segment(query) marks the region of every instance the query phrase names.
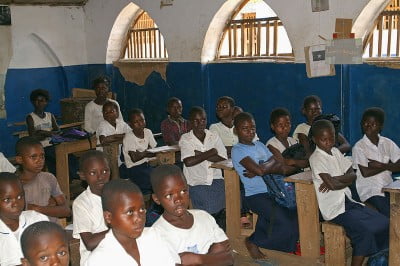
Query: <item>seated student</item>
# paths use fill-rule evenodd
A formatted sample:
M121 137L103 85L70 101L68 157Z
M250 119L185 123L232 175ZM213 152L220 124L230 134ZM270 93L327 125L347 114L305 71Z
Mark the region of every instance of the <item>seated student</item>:
M65 266L69 266L69 246L66 233L62 227L56 223L45 221L41 221L30 225L23 233L21 237L21 247L24 256L22 260L22 266L50 265Z
M323 219L339 225L343 226L347 236L350 238L353 250L352 266L362 265L365 256L369 256L388 248L389 226L389 222L388 218L376 211L364 206L360 203L353 200L348 186L355 180L356 176L352 167L352 162L341 153L338 149L334 147L335 139L335 134L333 125L330 121L324 120L319 120L314 123L311 128L313 140L317 147L309 159L318 203Z
M206 114L203 108L196 106L190 110L189 119L192 129L191 131L181 136L179 143L181 153L181 157L184 164L183 172L187 179L191 196L192 205L196 209L204 210L213 215L219 225L225 229L225 197L224 182L221 170L210 167L212 163L228 159L226 150L219 136L216 134L206 129L207 121Z
M385 116L384 109L373 107L365 110L363 114L361 122L362 130L364 134L363 138L356 143L352 150L353 166L357 171L356 188L362 202L366 202L372 205L380 212L389 218L390 210L389 195L382 194L382 188L387 185L393 182L392 176L392 172L400 172L400 149L393 141L388 138L381 136L380 133L383 128Z
M129 180L115 179L109 182L104 186L101 199L103 208L104 218L111 229L107 232L104 239L100 242L95 250L91 253L87 262L87 266L108 266L112 265L125 266L131 266L140 265L144 266L165 265L174 265L180 262L179 255L170 253L166 244L153 228L144 228L146 217L146 210L144 204L143 196L138 186L133 183Z
M26 120L28 131L30 136L37 138L41 143L45 150L46 162L48 169L51 173L55 173L56 162L55 159L55 152L54 148L50 143L51 137L59 133L59 128L54 115L48 112L45 112L45 108L47 107L50 97L48 91L43 89L38 89L31 92L30 96L30 100L34 107L34 111L26 116Z
M44 221L49 219L47 217L34 211L23 211L25 207L25 201L23 188L19 179L15 174L3 172L5 173L0 173L0 265L5 266L21 265L21 258L23 257L20 246L20 237L23 231L30 225L38 221Z
M17 170L16 169L8 160L4 155L4 154L0 152L0 172L8 172L13 173Z
M161 165L152 172L151 179L154 192L152 196L154 201L158 204L161 204L164 209L164 213L152 226L169 245L173 253L180 254L182 265L233 265L232 250L230 246L229 241L223 230L217 225L213 217L204 211L192 209L188 210L190 200L189 195L188 186L185 178L180 168L174 165Z
M103 211L101 203L101 195L103 187L110 180L110 169L105 155L101 151L94 150L84 153L80 159L80 163L79 172L80 178L88 183L88 188L76 198L73 203L73 237L79 239L80 239L80 265L84 265L91 252L95 249L108 231L108 227L105 223L103 216Z
M21 170L19 177L23 185L28 210L34 210L50 217L50 220L57 221L56 217L61 218L70 217L71 211L66 203L65 196L60 189L58 182L53 174L46 172L42 172L45 161L43 148L40 142L34 138L30 137L23 137L16 142L16 161L21 166Z
M94 133L97 129L101 121L103 121L102 106L108 101L114 102L118 107L118 112L119 114L118 119L123 121L123 116L122 116L118 102L112 99L107 98L109 90L110 82L107 77L102 76L97 78L93 81L92 89L93 88L96 94L96 98L90 102L85 106L84 119L84 129L90 133Z
M287 159L283 158L282 153L288 148L298 142L295 139L289 136L291 128L290 114L288 110L284 108L276 108L271 112L270 117L270 125L271 129L276 135L267 141L266 145L276 159L282 163L291 166L298 168L304 168L309 166L308 160L303 160Z
M132 109L129 114L129 123L132 130L126 133L123 142L123 152L126 168L121 167L121 176L129 179L139 186L143 193L144 194L151 194L152 190L150 180L150 175L152 168L148 162L150 158L155 156L153 153L146 151L150 148L154 148L157 144L151 130L146 128L146 122L142 109Z
M167 107L168 117L161 122L161 131L165 145L177 145L182 134L186 133L190 130L190 126L187 120L182 117L182 105L181 100L175 97L171 97L167 103Z
M250 210L257 214L258 218L254 233L244 241L252 258L257 259L263 259L267 257L260 251L259 247L287 252L295 252L298 238L298 231L297 214L295 210L290 210L279 205L276 202L268 193L268 189L262 177L267 174L278 174L287 175L294 171L295 168L287 166L275 160L271 153L264 144L259 141L254 141L256 126L252 115L246 112L236 115L234 122L235 130L240 142L232 147L232 163L244 186L245 190L245 198Z

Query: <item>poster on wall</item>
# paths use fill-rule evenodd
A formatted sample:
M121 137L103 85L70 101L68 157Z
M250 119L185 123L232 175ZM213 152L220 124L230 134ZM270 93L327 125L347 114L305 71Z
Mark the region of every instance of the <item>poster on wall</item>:
M355 39L336 39L327 41L326 48L326 59L327 63L332 64L362 64L362 57L363 53L362 44L362 39L359 38Z
M331 76L335 75L335 70L334 66L327 63L326 60L326 49L325 45L313 45L315 46L311 46L305 47L306 70L308 79L309 78L325 76Z
M0 5L0 26L3 25L11 25L11 14L9 6L4 5Z
M313 12L319 12L329 10L329 0L311 0L312 13Z

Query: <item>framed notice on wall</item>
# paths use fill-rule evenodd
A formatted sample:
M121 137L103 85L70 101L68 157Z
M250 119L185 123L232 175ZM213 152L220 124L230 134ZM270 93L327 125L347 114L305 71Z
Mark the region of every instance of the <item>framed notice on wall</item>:
M11 14L9 6L4 5L0 5L0 26L3 25L11 25Z

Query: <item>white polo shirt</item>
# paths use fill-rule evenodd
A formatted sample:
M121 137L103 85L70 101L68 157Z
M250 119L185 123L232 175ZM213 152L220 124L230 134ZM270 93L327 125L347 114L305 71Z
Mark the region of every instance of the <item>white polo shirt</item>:
M203 144L193 133L193 129L189 132L182 135L179 144L181 153L181 157L182 161L186 158L193 156L195 156L195 150L203 152L207 151L215 147L219 156L226 159L228 158L226 149L220 138L217 134L206 129L205 131L206 135ZM223 179L221 169L210 168L212 162L206 160L198 164L190 167L184 165L183 172L190 186L201 185L211 185L214 179Z
M379 136L379 141L377 146L370 141L365 134L362 139L355 144L352 150L353 168L357 169L357 178L356 183L357 191L362 202L373 196L384 196L381 190L385 186L393 182L392 177L392 172L387 170L373 176L367 177L363 177L359 169L359 165L366 167L368 167L369 158L383 163L396 162L400 159L400 149L393 141L383 136Z
M80 265L84 265L91 252L87 249L80 236L80 233L86 233L84 232L94 233L92 234L102 232L108 229L103 217L103 212L101 200L101 197L92 193L89 186L88 186L86 190L83 192L74 200L72 208L73 208L73 237L80 240Z
M31 210L27 211L23 211L19 218L19 226L17 230L13 232L0 218L0 266L11 266L20 265L23 257L22 251L20 245L20 239L23 232L28 226L34 223L41 221L48 221L48 217L42 214Z
M129 168L140 165L144 163L149 161L150 158L144 158L136 162L133 162L129 154L129 151L137 151L142 152L150 148L152 148L156 147L157 143L154 138L152 131L150 129L144 128L144 137L143 139L136 137L136 136L132 131L132 130L125 134L125 136L123 140L123 149L122 147L126 167Z
M267 141L266 146L270 145L275 148L281 153L286 150L286 148L276 137L272 137ZM297 142L294 138L290 137L287 137L287 140L289 144L289 147L297 143Z
M175 264L180 264L180 259L178 254L171 254L167 245L158 235L153 228L144 228L141 236L136 239L137 244L140 256L140 266L154 266L158 265L169 266L175 266ZM110 230L89 257L86 264L88 266L136 266L138 265L134 258L126 252L122 245L118 241L115 237L112 230Z
M225 147L226 146L232 146L238 143L238 137L233 133L234 128L233 126L230 128L225 125L221 122L218 123L212 124L211 124L209 128L210 131L215 133L219 135Z
M331 149L332 155L329 154L317 147L316 149L310 157L309 160L312 172L313 180L314 185L318 201L319 208L325 221L326 220L331 220L345 212L345 195L352 201L351 192L348 187L338 190L333 190L325 193L319 192L319 188L323 181L319 175L321 173L326 173L333 177L342 175L346 173L348 169L352 166L352 162L347 158L335 147Z

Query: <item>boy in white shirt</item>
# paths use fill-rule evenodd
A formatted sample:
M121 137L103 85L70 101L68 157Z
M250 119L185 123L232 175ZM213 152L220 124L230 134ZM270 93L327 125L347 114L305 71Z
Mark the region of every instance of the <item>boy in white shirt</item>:
M90 254L104 237L108 230L108 228L103 217L103 211L101 203L101 193L104 186L109 180L110 176L110 169L105 155L100 151L93 150L85 153L80 159L79 175L81 179L86 181L88 185L87 189L76 198L73 203L73 237L79 239L80 239L80 265L85 265L86 261Z
M352 167L352 162L341 153L338 149L334 147L335 141L335 132L332 122L325 120L320 120L313 123L311 130L314 142L317 146L309 160L312 171L314 184L319 207L324 220L330 221L344 227L346 234L351 240L353 251L352 266L361 266L365 257L375 254L383 250L388 248L389 228L389 219L376 211L366 207L352 199L350 189L347 187L355 180L356 176Z
M151 194L152 192L150 180L150 174L153 168L148 163L150 159L155 156L153 153L146 151L150 148L154 148L157 144L151 130L146 128L146 122L142 109L132 109L129 114L129 123L132 130L126 133L123 142L123 149L122 147L126 167L120 167L121 178L128 178L133 182L139 186L143 194Z
M183 265L201 265L205 264L220 265L233 265L232 251L227 237L223 231L216 223L213 217L204 211L192 209L188 211L189 201L189 193L186 181L180 168L174 165L161 165L152 172L151 179L154 192L152 196L154 201L159 204L164 208L164 213L152 226L169 245L173 253L180 254Z
M35 211L23 211L25 207L25 201L23 188L19 179L15 174L3 172L5 173L0 173L0 265L5 266L11 266L20 265L23 257L22 251L20 245L20 240L22 232L30 225L39 221L49 221L46 216Z
M400 149L393 141L388 138L381 136L380 133L383 128L385 116L384 109L373 107L364 111L361 122L362 128L364 134L363 138L356 143L352 150L353 166L357 171L356 188L362 202L367 202L373 206L381 213L390 218L390 210L389 195L382 194L382 188L387 185L393 182L392 176L392 172L400 172Z

